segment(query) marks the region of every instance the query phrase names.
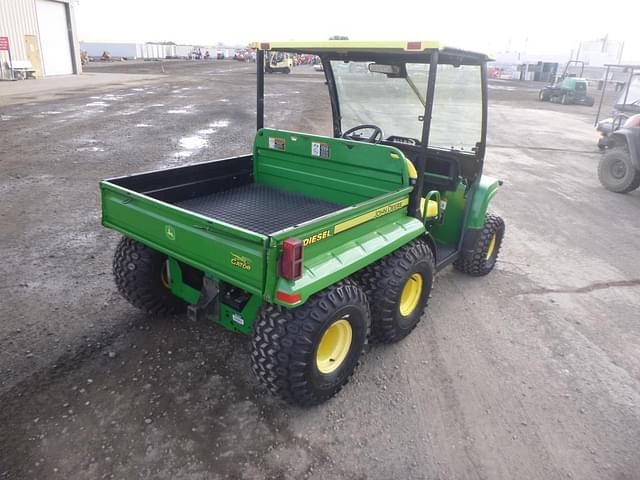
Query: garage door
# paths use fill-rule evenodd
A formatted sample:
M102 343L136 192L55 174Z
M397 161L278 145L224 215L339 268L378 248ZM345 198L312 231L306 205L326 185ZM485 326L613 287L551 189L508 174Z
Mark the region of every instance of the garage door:
M67 15L65 5L62 3L46 0L37 0L36 5L41 47L41 51L44 68L44 74L48 76L53 75L72 74L73 70L71 58L71 51L67 23Z

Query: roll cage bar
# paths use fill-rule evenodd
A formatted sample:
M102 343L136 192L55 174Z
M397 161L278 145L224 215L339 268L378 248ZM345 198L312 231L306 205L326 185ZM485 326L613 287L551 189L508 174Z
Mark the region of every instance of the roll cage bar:
M605 64L606 70L604 77L604 82L602 87L602 91L595 120L593 125L597 126L600 119L601 110L606 92L606 88L609 81L609 74L612 68L613 69L621 70L628 74L624 89L625 87L625 92L623 100L623 105L627 105L628 96L632 81L636 74L640 73L640 65L622 64Z
M421 218L420 203L423 194L424 176L427 165L428 148L438 64L463 65L478 65L481 69L482 115L481 138L476 147L474 156L477 163L477 169L473 178L469 178L468 189L479 180L482 170L486 147L488 100L487 102L487 63L490 59L487 55L444 47L415 52L396 51L387 53L378 51L357 51L347 52L331 50L296 48L278 48L274 46L273 50L318 55L321 59L329 91L332 112L334 137L341 137L341 118L339 100L331 64L331 60L352 61L426 63L430 65L428 77L420 151L415 163L417 174L416 184L410 196L409 213L416 218ZM270 48L264 48L265 44L259 44L256 61L257 75L257 130L264 128L264 72L265 52ZM436 149L432 152L460 157L470 158L468 154Z

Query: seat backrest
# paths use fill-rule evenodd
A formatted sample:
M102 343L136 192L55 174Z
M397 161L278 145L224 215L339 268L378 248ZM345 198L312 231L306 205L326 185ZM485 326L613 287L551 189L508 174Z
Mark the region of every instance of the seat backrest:
M354 204L398 189L409 185L409 178L404 154L395 147L280 130L262 129L257 133L254 144L254 179L256 183L267 185L344 205Z

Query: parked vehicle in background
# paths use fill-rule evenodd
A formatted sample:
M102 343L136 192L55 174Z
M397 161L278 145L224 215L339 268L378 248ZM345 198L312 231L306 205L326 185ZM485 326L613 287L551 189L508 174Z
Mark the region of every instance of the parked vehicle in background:
M250 61L251 57L251 53L249 51L245 50L239 50L234 53L234 55L233 59L239 61Z
M269 52L266 59L265 64L265 73L283 73L287 74L290 73L294 65L293 58L289 53L279 52Z
M626 124L632 115L629 111L622 112L614 111L613 116L602 120L597 123L596 129L600 134L597 145L600 150L603 151L613 145L611 138L611 134L621 128L626 126ZM640 112L640 101L634 103L637 107L637 111Z
M594 106L594 97L587 95L588 83L586 79L581 77L584 71L584 62L578 61L569 61L565 66L564 72L556 81L540 90L538 96L540 101L548 101L565 105L568 104L577 104L589 106ZM568 69L574 64L578 66L581 72L577 75L568 73Z
M595 122L596 128L600 135L598 142L598 148L603 151L613 145L611 141L611 134L623 127L630 118L636 114L640 114L640 66L634 65L606 65L607 69L605 75L605 80L602 89L602 93ZM627 73L627 78L622 89L619 92L614 103L611 117L600 120L600 115L605 95L609 81L609 73L612 69L623 70L623 73Z
M601 183L606 189L618 193L628 193L640 187L640 113L628 118L621 127L609 134L607 138L607 149L600 161L598 167L598 176Z

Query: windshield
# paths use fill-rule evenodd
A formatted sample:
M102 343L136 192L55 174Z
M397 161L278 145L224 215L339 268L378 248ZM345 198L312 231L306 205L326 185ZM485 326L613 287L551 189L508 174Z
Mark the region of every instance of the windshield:
M627 105L631 105L635 103L640 102L640 74L634 74L629 85L627 94L627 88L623 88L620 93L616 102L616 105L618 108ZM624 101L626 96L626 102Z
M373 124L382 128L386 138L393 136L421 139L429 64L422 63L406 63L407 78L392 77L385 74L369 71L369 62L354 62L332 61L331 65L335 79L341 116L341 131L363 124ZM482 107L481 72L479 66L464 66L438 65L429 147L473 153L477 142L481 141Z

